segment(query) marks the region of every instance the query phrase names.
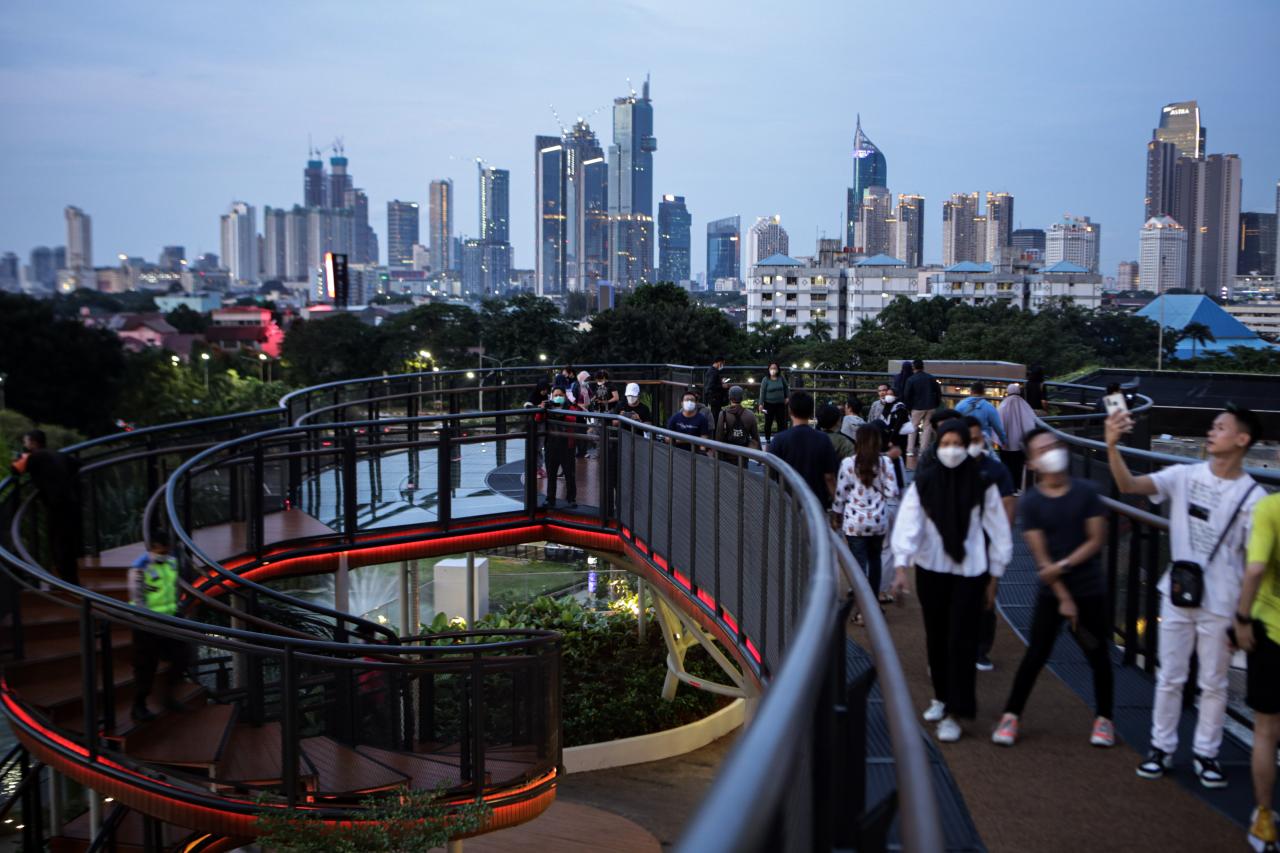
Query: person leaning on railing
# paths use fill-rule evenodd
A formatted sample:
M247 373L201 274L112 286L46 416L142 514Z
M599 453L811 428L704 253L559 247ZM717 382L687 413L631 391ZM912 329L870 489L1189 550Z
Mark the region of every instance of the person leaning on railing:
M1231 407L1214 418L1204 446L1210 460L1195 464L1173 464L1151 475L1133 477L1118 448L1119 439L1134 426L1131 414L1117 411L1104 422L1109 464L1115 486L1123 494L1147 495L1153 503L1168 503L1170 567L1159 581L1158 668L1149 752L1135 771L1143 778L1158 779L1173 766L1172 757L1178 745L1178 726L1191 655L1197 653L1200 697L1193 747L1193 770L1205 788L1223 788L1229 783L1217 759L1223 735L1231 653L1227 634L1239 606L1250 513L1264 492L1243 469L1244 456L1260 434L1260 420L1249 410Z
M68 454L48 448L45 432L34 428L23 435L23 453L10 464L11 471L17 475L28 474L36 488L44 510L52 561L59 576L70 583L79 584L78 561L81 554L82 522L79 463L76 458Z

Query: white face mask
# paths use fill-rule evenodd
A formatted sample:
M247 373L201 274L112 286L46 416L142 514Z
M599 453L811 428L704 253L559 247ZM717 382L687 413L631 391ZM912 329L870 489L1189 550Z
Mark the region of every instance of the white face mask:
M552 400L553 404L559 406L565 404L566 400L564 397L553 397Z
M895 402L896 398L893 394L889 394L884 396L883 401L887 404L891 404Z
M968 451L966 447L948 446L946 447L939 447L936 452L939 460L944 466L950 469L954 469L964 462L968 455Z
M637 404L639 400L639 396L627 396L627 401L628 405L633 406Z
M1069 453L1065 448L1055 447L1043 452L1036 460L1036 469L1047 474L1054 474L1066 471L1069 466Z
M691 413L695 411L696 407L696 402L691 400L687 400L683 402L682 408L684 412Z
M972 458L977 459L985 454L985 445L981 443L976 443L968 445L968 455Z
M775 368L772 368L769 370L770 376L777 376L779 371Z

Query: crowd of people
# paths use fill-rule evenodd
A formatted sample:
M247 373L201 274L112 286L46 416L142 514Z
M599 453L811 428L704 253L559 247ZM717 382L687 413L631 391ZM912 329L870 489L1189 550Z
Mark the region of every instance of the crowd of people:
M992 670L997 584L1012 561L1015 524L1035 561L1039 582L1026 649L989 738L996 745L1014 747L1036 682L1065 626L1091 668L1095 712L1087 743L1102 748L1114 746L1113 612L1100 556L1109 534L1103 501L1093 483L1070 475L1070 453L1057 434L1036 425L1037 410L1043 411L1042 377L1009 385L998 406L978 381L952 409L945 406L942 386L921 361L906 363L893 381L881 384L869 406L856 398L821 402L791 383L775 362L756 389L756 411L744 407L744 389L724 380L724 359L715 360L701 392L691 388L664 426L670 431L768 451L793 466L830 513L882 605L914 591L920 602L932 699L922 714L943 744L961 739L978 716L978 672ZM1257 415L1234 407L1215 417L1205 445L1206 462L1170 466L1150 475L1133 476L1117 448L1134 421L1124 410L1107 417L1105 433L1113 482L1119 491L1168 505L1171 564L1159 582L1158 667L1148 749L1135 770L1142 778L1157 779L1172 769L1185 686L1194 653L1199 694L1191 769L1204 788L1225 788L1229 780L1218 758L1226 716L1228 672L1235 649L1248 653L1247 703L1255 715L1252 772L1257 804L1249 832L1257 850L1276 840L1272 802L1280 728L1280 495L1269 496L1243 469L1245 455L1261 434ZM602 388L606 374L584 389L581 374L551 408L610 410L652 424L636 383L628 386L622 402Z

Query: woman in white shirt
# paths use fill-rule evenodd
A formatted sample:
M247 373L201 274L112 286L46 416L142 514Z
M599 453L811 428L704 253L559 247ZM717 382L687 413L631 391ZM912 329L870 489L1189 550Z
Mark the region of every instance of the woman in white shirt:
M882 546L891 522L891 504L897 500L899 491L896 475L888 458L881 455L880 428L864 424L855 431L855 454L842 462L838 475L835 498L832 508L848 541L850 549L867 576L873 592L879 594L882 572Z
M963 420L950 420L941 424L935 454L925 458L904 497L892 532L891 545L896 570L892 590L896 594L908 589L907 568L914 565L926 636L927 657L935 698L924 715L926 721L938 723L937 736L943 743L958 740L962 732L958 719L973 719L976 713L975 681L980 625L990 587L989 578L1002 576L1012 555L1011 529L995 484L985 480L976 461L967 456L968 428Z

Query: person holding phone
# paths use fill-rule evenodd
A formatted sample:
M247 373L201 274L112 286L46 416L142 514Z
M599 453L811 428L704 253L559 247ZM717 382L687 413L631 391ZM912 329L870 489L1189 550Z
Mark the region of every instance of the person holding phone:
M1069 475L1069 451L1052 432L1038 427L1024 437L1031 469L1037 474L1036 486L1029 488L1019 503L1024 537L1037 564L1041 585L1035 605L1028 648L1017 671L1008 701L991 741L999 745L1013 746L1017 740L1021 716L1037 677L1053 651L1063 622L1067 621L1092 670L1096 715L1090 735L1091 745L1110 748L1116 742L1113 719L1114 685L1108 637L1112 632L1105 574L1098 556L1108 536L1104 508L1094 486Z
M1243 469L1244 455L1261 434L1260 418L1250 410L1231 406L1213 418L1204 448L1210 459L1200 464L1173 464L1151 475L1133 477L1118 449L1119 439L1134 425L1130 413L1117 411L1104 422L1109 465L1115 486L1123 494L1147 495L1154 504L1168 503L1170 566L1159 582L1158 667L1149 752L1135 771L1141 778L1158 779L1173 766L1172 757L1177 747L1183 692L1193 651L1197 655L1200 696L1193 748L1193 770L1204 788L1224 788L1229 783L1217 758L1223 736L1231 652L1227 631L1231 628L1240 596L1250 515L1264 492Z

